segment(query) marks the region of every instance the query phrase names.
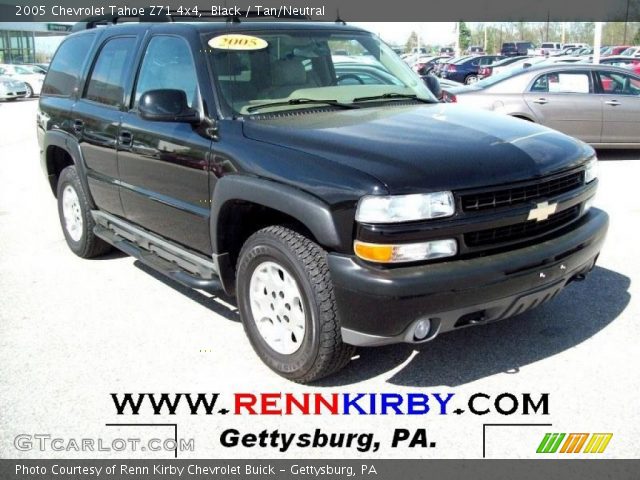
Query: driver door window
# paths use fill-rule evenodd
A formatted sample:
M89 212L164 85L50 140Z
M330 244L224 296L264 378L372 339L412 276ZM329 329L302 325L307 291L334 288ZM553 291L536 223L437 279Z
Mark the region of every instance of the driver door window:
M156 36L150 41L139 73L132 107L136 108L142 94L150 90L167 89L175 89L184 91L190 108L197 107L198 87L195 65L188 45L183 39L169 36Z
M597 75L598 75L603 93L614 95L627 95L636 96L640 95L640 80L627 74L615 72L598 72Z

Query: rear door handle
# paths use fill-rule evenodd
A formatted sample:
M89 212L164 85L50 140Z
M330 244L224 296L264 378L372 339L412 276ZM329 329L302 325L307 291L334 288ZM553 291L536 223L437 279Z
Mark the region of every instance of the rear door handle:
M541 104L545 104L549 102L548 101L546 98L540 98L533 100L533 103Z
M120 146L129 147L133 144L132 143L133 138L131 132L125 131L121 131L118 138Z
M76 119L73 124L73 129L76 134L81 134L84 128L84 123L82 120Z
M605 104L612 106L619 106L620 104L621 103L617 100L607 100L609 101L605 101Z

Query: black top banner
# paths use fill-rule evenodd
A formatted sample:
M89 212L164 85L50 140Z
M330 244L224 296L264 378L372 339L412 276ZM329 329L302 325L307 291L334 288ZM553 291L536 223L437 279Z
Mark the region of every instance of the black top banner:
M0 0L0 22L72 22L95 16L136 17L140 16L149 21L166 21L168 11L173 21L211 20L212 16L223 19L228 16L241 18L257 15L263 15L282 20L304 16L317 21L334 21L339 18L345 21L406 21L417 22L466 21L482 22L491 21L544 21L602 21L611 22L640 21L640 0L449 0L445 2L430 0L366 0L307 0L303 1L287 0L184 0L172 1L128 0L124 3L113 0L71 0L15 2L10 4L5 0Z

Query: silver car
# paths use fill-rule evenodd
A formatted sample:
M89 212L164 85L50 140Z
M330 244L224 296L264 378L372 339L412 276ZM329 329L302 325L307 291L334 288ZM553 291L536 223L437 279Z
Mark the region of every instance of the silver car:
M25 83L21 81L14 79L10 77L0 76L0 100L15 100L19 98L24 98L27 94L27 89Z
M14 79L25 83L27 90L26 97L31 97L35 95L40 95L41 90L45 76L45 75L35 70L32 66L26 65L0 64L0 75L12 77Z
M569 64L537 65L527 69L506 72L496 76L492 76L473 85L443 90L445 101L456 102L498 112L544 125L580 139L596 147L640 148L640 76L626 69L607 65Z

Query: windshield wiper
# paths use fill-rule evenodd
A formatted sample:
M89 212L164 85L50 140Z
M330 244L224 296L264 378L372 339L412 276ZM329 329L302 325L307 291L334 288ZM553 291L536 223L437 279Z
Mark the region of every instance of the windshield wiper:
M413 99L425 103L433 103L426 99L421 98L414 94L388 93L386 93L381 95L355 98L353 101L356 102L362 102L374 100L384 100L407 99Z
M360 107L355 105L342 103L336 100L328 99L295 98L287 101L275 102L266 103L252 106L247 108L247 112L253 112L263 108L294 105L292 106L301 105L306 105L323 104L337 107L345 109L355 109Z

